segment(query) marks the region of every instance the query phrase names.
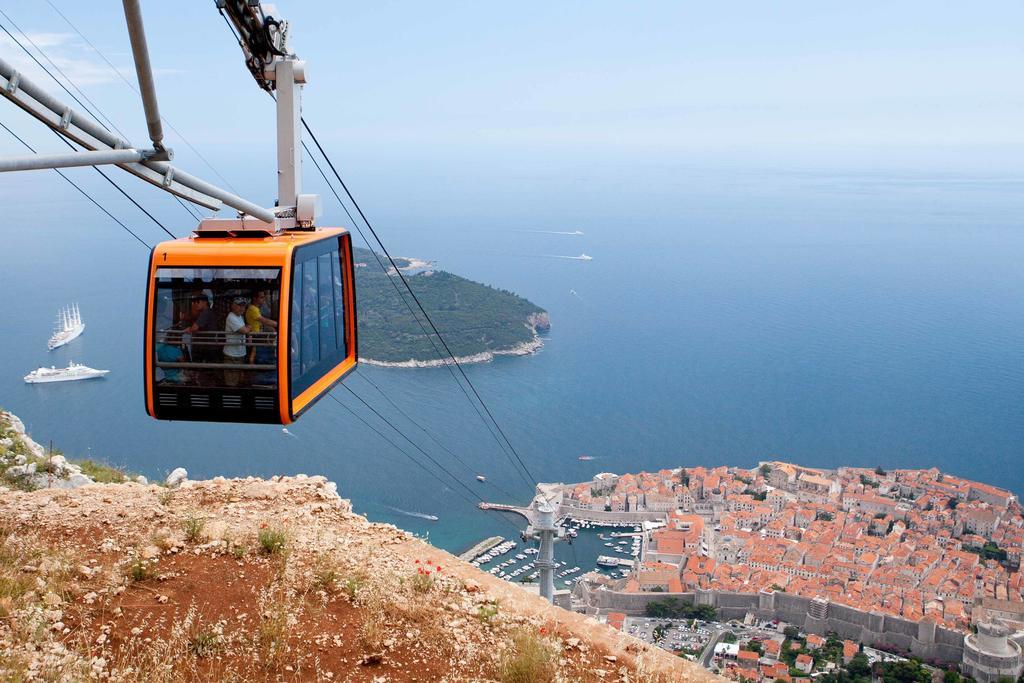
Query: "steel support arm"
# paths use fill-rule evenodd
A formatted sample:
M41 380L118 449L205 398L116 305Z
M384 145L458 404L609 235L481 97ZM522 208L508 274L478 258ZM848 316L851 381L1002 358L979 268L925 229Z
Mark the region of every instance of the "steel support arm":
M115 164L138 162L145 160L156 152L151 150L145 152L133 149L119 149L121 150L86 151L57 154L37 154L0 158L0 172L4 172Z
M124 12L133 53L134 60L150 138L157 150L163 150L163 134L156 93L141 10L138 0L123 0Z
M50 95L31 80L16 70L11 64L0 58L0 94L57 132L90 151L110 151L132 149L132 145ZM266 209L173 167L165 161L144 160L139 162L116 162L121 168L162 189L199 205L218 211L225 204L267 223L274 223L275 215L273 211Z

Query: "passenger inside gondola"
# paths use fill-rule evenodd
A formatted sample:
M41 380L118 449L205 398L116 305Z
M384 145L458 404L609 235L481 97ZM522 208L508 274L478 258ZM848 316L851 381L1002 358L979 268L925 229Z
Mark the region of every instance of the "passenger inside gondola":
M276 268L158 268L155 286L157 307L161 314L156 318L155 341L155 378L158 384L213 388L277 387L276 321L280 302L280 271Z

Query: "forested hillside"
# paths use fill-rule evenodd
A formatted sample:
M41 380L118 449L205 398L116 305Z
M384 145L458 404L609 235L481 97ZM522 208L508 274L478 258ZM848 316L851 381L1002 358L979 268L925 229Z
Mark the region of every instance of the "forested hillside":
M545 311L523 297L443 271L422 269L405 273L410 285L455 355L461 357L512 350L535 341L535 330L547 329L547 316ZM360 357L390 363L412 360L426 362L437 360L438 355L370 251L365 249L355 249ZM408 260L395 259L401 269L411 265Z

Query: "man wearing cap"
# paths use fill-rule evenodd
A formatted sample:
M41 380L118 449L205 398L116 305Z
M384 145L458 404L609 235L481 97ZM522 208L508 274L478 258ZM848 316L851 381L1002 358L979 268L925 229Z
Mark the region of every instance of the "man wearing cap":
M245 362L246 348L245 343L246 339L245 335L253 330L247 325L243 316L248 300L243 297L234 297L231 302L230 311L226 318L225 330L226 334L226 341L223 349L224 363L241 365ZM242 374L241 370L225 369L225 386L236 387L242 383Z

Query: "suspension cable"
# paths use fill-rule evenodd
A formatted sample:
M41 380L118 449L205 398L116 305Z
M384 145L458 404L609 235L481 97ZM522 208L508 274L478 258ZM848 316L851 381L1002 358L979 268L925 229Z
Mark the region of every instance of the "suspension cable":
M417 421L399 406L395 402L386 392L365 373L358 367L356 373L360 378L368 383L400 414L407 420L421 431L433 442L469 471L475 473L474 469L454 452L446 446L427 428ZM515 500L514 496L496 484L492 484L494 488L504 495L510 500Z
M99 121L97 114L93 112L77 97L44 65L1 23L0 28L55 82L80 106L96 121L105 128ZM176 236L167 227L141 205L98 167L93 166L93 168L174 240ZM77 151L74 145L54 129L53 133L71 149ZM27 35L0 9L0 14L7 18L24 37L31 42ZM74 88L79 89L69 77L68 81ZM45 58L49 59L41 49L36 47Z
M127 226L96 201L92 196L73 181L59 169L51 169L70 184L98 208L108 216L146 248L151 250L153 247L140 237ZM10 134L33 154L38 152L33 148L12 130L1 121L0 126Z
M449 483L427 467L419 460L371 424L354 410L339 399L332 392L326 395L379 436L383 440L400 452L447 488ZM367 404L362 403L373 412L392 429L404 438L410 440L397 427ZM520 528L503 516L498 516L501 520L512 528L518 536L521 532ZM450 489L457 495L470 504L475 505L474 501L456 489ZM445 468L434 462L437 466L457 483L462 482ZM467 489L478 502L484 502L472 489ZM362 402L360 397L349 389L352 394Z
M361 404L372 412L380 419L386 423L404 439L418 451L430 460L436 466L455 481L473 497L482 503L483 500L476 492L451 472L405 434L375 408L367 402L349 386L343 383L339 385L347 391L358 400Z
M405 306L432 347L438 359L441 359L452 378L498 445L502 452L512 465L513 469L529 488L534 484L518 469L492 426L457 376L452 368L450 363L408 301L406 296L395 281L389 270L384 264L379 255L372 247L359 222L355 220L348 208L327 176L316 157L309 148L305 141L302 141L303 148L354 227L368 249L394 289L399 299Z
M87 101L92 105L106 123L126 140L128 136L116 126L110 118L105 115L100 109L86 94L45 52L39 45L34 42L29 34L25 31L8 15L0 8L0 13L25 39L28 43L34 47L53 68ZM92 114L94 119L100 120L93 114ZM103 125L101 121L99 125ZM79 102L81 106L85 107Z
M402 272L398 268L390 254L345 183L304 117L300 117L302 124L356 210L391 264L426 320L463 378L498 431L519 464L528 477L536 484L536 479L529 470L485 402L449 347L438 329L424 308Z
M109 130L104 126L99 117L73 93L65 86L63 82L56 78L50 70L27 48L1 23L0 27L15 44L30 57L37 66L41 69L62 89L87 113L104 129ZM18 27L2 9L0 9L0 14L15 27L16 30L29 42L31 42L26 33ZM42 51L33 42L32 44L42 53ZM43 55L49 61L44 52Z
M45 0L48 4L78 36L82 38L85 42L132 91L139 95L138 89L121 72L77 27L63 12L55 6L51 0ZM161 116L163 123L180 138L183 143L230 189L236 194L241 194L189 141L185 136L172 125L165 117Z
M155 223L168 235L173 239L178 238L168 228L122 188L119 184L107 175L103 170L96 166L92 166L92 168L134 205ZM53 133L70 148L77 151L75 146L54 130Z

